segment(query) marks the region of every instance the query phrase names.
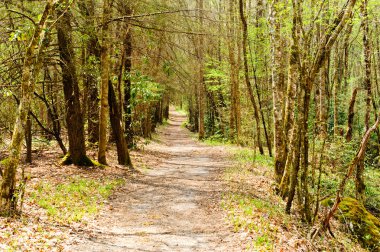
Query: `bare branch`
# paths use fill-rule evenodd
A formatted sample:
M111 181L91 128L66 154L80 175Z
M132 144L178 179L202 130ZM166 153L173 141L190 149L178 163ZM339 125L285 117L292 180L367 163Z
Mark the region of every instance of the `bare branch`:
M24 13L21 12L16 10L11 9L7 9L8 12L15 13L20 15L26 18L33 23L34 26L37 26L37 24L34 20L34 19Z

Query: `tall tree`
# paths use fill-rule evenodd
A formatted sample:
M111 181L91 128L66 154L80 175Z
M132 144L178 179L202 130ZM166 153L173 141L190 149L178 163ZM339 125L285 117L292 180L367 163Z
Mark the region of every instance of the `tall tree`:
M239 141L240 127L240 118L239 103L240 99L239 94L239 70L238 49L238 42L236 24L236 0L229 0L228 11L228 17L229 15L228 24L228 34L227 38L228 48L228 57L230 69L230 97L231 102L230 115L230 138Z
M284 113L285 115L284 106L285 90L284 69L281 63L283 60L283 51L284 49L280 42L281 40L281 25L280 20L282 16L281 14L284 10L281 4L278 0L274 0L271 5L271 15L270 20L272 29L271 37L272 47L272 81L274 126L274 135L275 157L275 179L278 184L280 184L284 172L286 161L286 147L287 145L285 137L287 133L284 128Z
M110 56L109 57L110 49L110 35L109 24L111 13L111 0L104 0L103 5L103 11L102 34L101 57L101 82L100 105L99 128L99 139L98 160L100 163L106 165L107 163L106 159L107 137L107 131L108 121L107 117L108 111L108 92L109 86Z
M205 120L205 94L204 71L204 39L201 33L197 38L197 42L198 64L199 62L198 69L197 91L198 95L198 118L199 124L198 122L199 139L205 138L205 124L204 126ZM197 0L198 14L198 21L200 30L203 30L204 20L204 0Z
M244 71L245 81L247 88L250 101L252 103L257 132L256 138L260 153L264 155L264 152L261 141L260 119L259 116L258 107L254 95L252 86L250 81L248 63L248 24L245 16L244 9L245 4L243 0L239 0L239 10L242 27L242 32L243 38L242 43L243 53ZM232 84L233 90L236 88L236 84ZM235 75L238 74L238 69L235 69L231 71L237 71L237 73L234 73ZM230 61L231 61L233 56L231 54ZM230 12L234 12L231 9ZM230 22L234 22L231 19ZM234 94L235 91L231 93ZM232 35L232 31L231 33L230 35ZM235 77L233 80L235 81ZM236 68L236 66L233 67Z
M59 8L57 8L57 25L58 42L60 57L60 64L62 71L62 79L65 101L67 109L66 114L66 121L68 132L69 148L69 152L62 161L63 164L73 164L81 166L90 166L94 164L86 155L86 151L84 131L84 121L80 101L80 93L75 60L75 54L73 46L72 32L70 7L71 3L69 0L61 0Z
M364 63L365 67L364 82L364 87L366 91L366 103L365 124L365 128L367 132L370 127L370 120L372 95L371 74L372 69L371 62L371 51L369 37L368 2L368 0L363 0L361 7L362 20L363 36ZM356 171L356 196L359 201L364 202L365 194L364 171L364 158L361 158L358 163Z

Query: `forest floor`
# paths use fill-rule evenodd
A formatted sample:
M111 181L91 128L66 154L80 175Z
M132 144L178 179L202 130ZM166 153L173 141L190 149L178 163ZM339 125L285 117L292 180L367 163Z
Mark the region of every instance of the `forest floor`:
M159 128L153 140L140 145L139 150L131 153L137 173L118 165L114 148L110 148L108 152L109 167L101 168L82 169L74 166L59 166L59 152L54 148L35 145L34 160L33 165L24 165L28 179L22 217L15 219L0 218L0 251L167 251L362 251L359 245L343 232L340 224L336 220L332 224L336 238L319 237L312 243L306 238L311 227L299 221L299 217L284 214L284 202L272 190L273 158L256 153L251 149L205 141L201 143L183 126L187 117L172 110L167 125ZM94 158L96 153L89 150L89 156Z

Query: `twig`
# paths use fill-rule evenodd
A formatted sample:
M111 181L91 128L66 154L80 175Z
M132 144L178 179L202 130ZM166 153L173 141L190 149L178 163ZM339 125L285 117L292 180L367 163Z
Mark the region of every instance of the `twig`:
M110 22L117 21L123 21L127 19L134 19L138 18L154 16L159 15L172 14L182 12L189 12L198 11L195 9L184 9L180 10L172 10L157 12L150 13L137 15L128 15L115 18L112 19L106 22L106 24L109 24Z
M11 9L7 9L7 11L18 14L26 18L32 22L34 26L37 26L37 23L34 21L35 20L24 13L20 12L16 10Z

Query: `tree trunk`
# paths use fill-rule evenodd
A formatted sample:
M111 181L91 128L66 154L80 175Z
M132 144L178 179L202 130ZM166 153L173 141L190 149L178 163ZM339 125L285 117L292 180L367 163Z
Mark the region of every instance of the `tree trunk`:
M336 136L340 135L339 118L339 93L341 84L342 74L342 62L340 54L339 45L337 43L334 58L335 69L333 79L333 100L334 122L334 129L333 127L334 136Z
M111 82L109 82L109 94L108 99L110 108L109 113L111 125L116 142L118 158L118 162L120 165L124 165L132 167L132 164L128 149L128 145L124 136L124 131L122 125L122 116L119 105L116 99L116 95L113 86Z
M289 61L288 82L286 103L285 105L284 126L285 142L281 150L283 153L285 160L285 166L283 174L280 185L280 192L282 197L285 198L288 194L290 179L289 181L292 166L294 158L294 150L296 147L298 137L296 131L296 124L294 124L295 111L295 103L297 95L299 88L297 85L300 77L299 75L297 62L299 56L298 47L293 44L291 50Z
M363 20L362 19L363 36L364 58L365 67L364 86L367 92L366 97L366 104L365 125L366 131L368 131L370 127L371 100L372 96L371 73L371 51L369 39L368 9L367 11L368 0L363 0L361 8L361 12ZM359 202L363 203L365 199L365 186L363 172L364 174L364 159L358 162L356 173L356 197Z
M329 77L328 78L329 72L329 60L327 59L321 68L320 75L319 95L319 106L317 106L319 109L319 131L319 135L321 139L325 139L327 137L328 131L327 123L328 119L328 111L329 97L328 93Z
M26 157L26 162L30 164L32 163L32 122L30 117L30 113L28 113L25 129L25 137L27 150Z
M352 127L354 119L355 113L354 109L355 105L358 88L355 88L353 91L349 106L348 115L348 117L347 132L345 137L347 142L349 142L353 139L352 138L353 127Z
M272 151L272 145L270 133L270 126L268 127L265 119L264 112L263 103L261 97L261 90L259 88L259 80L264 79L257 76L257 68L253 62L253 57L251 48L249 40L247 34L247 39L248 47L250 52L251 58L252 71L255 85L257 99L258 105L258 110L260 111L261 119L263 125L264 133L269 155L271 157L273 156ZM255 51L257 56L264 58L266 63L266 53L264 49L266 44L265 37L266 36L263 31L266 28L264 28L261 20L266 18L264 15L265 8L263 0L258 0L257 3L256 18L256 22L255 26L257 30L256 40L255 45ZM269 77L268 79L268 75L264 82L269 82ZM247 5L250 6L251 2ZM263 85L262 81L260 84ZM247 8L250 9L250 7Z
M124 80L123 91L120 90L120 99L123 94L123 101L120 100L122 110L124 117L124 131L126 140L128 145L131 146L133 145L133 129L132 124L131 91L132 57L133 49L132 38L133 40L132 27L127 20L123 27L124 31L122 34L123 38L122 57L120 69L119 79L120 85ZM129 16L133 14L133 10L129 2L120 3L119 11L122 15Z
M229 11L228 30L228 53L230 68L230 94L231 104L230 111L229 138L233 140L237 140L239 135L238 122L239 118L238 113L238 102L239 96L238 98L239 72L238 61L236 58L236 52L237 48L236 38L237 34L235 24L235 0L229 0L229 6L228 13Z
M60 64L62 71L62 79L65 101L67 107L66 114L66 121L68 133L69 147L69 151L65 158L62 160L62 164L73 164L81 166L89 166L93 165L92 161L86 156L86 152L84 132L84 123L80 100L80 93L75 63L72 36L71 15L69 11L64 9L62 5L57 11L57 16L60 17L57 22L58 41L60 57ZM67 5L69 3L63 0Z
M273 45L272 64L273 64L272 73L273 110L274 126L274 135L275 157L275 179L278 185L280 184L283 176L286 163L286 141L285 137L287 133L284 129L284 106L283 102L284 96L284 71L281 63L283 59L283 51L281 43L280 45L281 37L281 29L279 20L282 9L279 9L278 1L276 0L272 3L271 10L271 24L272 28L271 41Z
M205 119L205 94L204 71L204 54L203 50L204 44L204 40L203 35L199 35L198 38L198 60L199 64L198 75L198 105L199 111L198 109L199 123L198 125L199 129L199 139L204 139L205 137L205 127L204 123ZM198 21L200 26L200 30L203 30L203 26L204 22L203 21L204 1L202 0L197 0L198 8Z
M132 32L129 27L128 27L124 42L125 57L124 66L125 75L124 88L124 104L123 104L125 116L124 126L125 128L125 135L128 145L133 145L133 135L132 120L131 97L131 81L132 59ZM132 11L129 12L132 13Z
M103 7L103 17L102 34L101 57L101 86L100 103L99 130L99 140L98 159L99 163L106 165L107 163L106 159L107 137L107 130L108 122L107 118L108 110L108 88L110 65L110 58L109 53L110 49L109 32L109 26L108 22L110 18L111 14L111 9L110 0L104 0Z

